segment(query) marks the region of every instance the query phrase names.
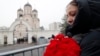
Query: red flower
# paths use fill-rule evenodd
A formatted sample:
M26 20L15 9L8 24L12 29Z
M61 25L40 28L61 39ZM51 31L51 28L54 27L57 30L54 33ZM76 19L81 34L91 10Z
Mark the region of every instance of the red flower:
M58 34L57 37L56 35L54 39L50 41L50 43L47 47L45 51L44 56L80 56L80 51L81 51L80 47L74 39L70 38L65 38L63 34Z

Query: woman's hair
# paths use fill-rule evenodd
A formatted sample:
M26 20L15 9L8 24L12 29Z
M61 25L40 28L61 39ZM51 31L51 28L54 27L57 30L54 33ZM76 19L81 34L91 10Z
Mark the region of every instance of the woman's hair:
M75 0L73 0L67 5L71 5L78 6L78 5Z

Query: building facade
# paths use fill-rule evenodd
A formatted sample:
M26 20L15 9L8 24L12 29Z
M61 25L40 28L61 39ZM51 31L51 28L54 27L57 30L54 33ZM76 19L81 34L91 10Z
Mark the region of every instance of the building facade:
M17 10L17 17L15 21L13 22L9 28L5 27L0 27L0 43L1 45L6 44L14 44L14 43L16 39L20 39L27 38L28 39L28 43L32 43L32 36L35 36L33 37L38 38L42 36L47 37L45 38L51 37L52 34L54 34L54 35L58 33L59 33L60 30L41 30L40 23L40 21L38 17L38 11L35 9L32 10L32 6L28 3L24 5L24 9L21 9L21 8Z
M49 30L60 30L61 28L61 23L59 22L54 22L50 24L49 25Z

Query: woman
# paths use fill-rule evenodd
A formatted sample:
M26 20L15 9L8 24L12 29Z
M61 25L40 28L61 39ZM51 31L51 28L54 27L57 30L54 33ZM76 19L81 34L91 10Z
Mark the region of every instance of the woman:
M81 48L81 55L79 56L100 56L100 43L99 45L100 41L100 0L75 0L71 2L67 7L66 14L67 12L67 20L66 18L68 25L69 23L70 27L68 27L66 32L68 36L68 33L71 33L69 34L73 36L77 35L81 35L79 37L83 39L80 39L79 43Z

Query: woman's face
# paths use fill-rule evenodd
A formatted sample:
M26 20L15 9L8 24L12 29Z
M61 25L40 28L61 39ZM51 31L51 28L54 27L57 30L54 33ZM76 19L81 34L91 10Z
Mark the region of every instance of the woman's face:
M66 20L69 25L72 25L75 19L78 9L78 7L70 4L71 5L68 5L66 10L67 18Z

